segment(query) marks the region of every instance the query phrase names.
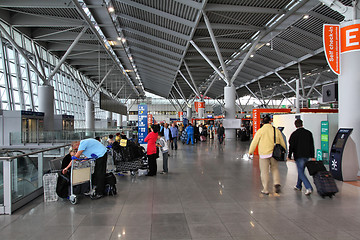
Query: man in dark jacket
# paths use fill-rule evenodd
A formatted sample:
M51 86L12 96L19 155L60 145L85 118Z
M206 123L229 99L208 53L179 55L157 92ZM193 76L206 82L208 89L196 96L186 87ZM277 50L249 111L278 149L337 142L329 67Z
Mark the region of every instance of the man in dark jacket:
M297 130L292 133L289 140L289 152L288 157L290 160L293 153L294 157L297 167L298 171L298 179L297 184L294 188L294 190L301 191L302 183L304 183L306 190L304 195L310 195L312 192L312 187L304 172L306 163L309 159L314 158L314 142L312 134L309 130L304 129L302 120L298 119L294 122Z
M224 138L225 130L222 123L220 123L220 126L219 126L217 131L219 143L222 144Z

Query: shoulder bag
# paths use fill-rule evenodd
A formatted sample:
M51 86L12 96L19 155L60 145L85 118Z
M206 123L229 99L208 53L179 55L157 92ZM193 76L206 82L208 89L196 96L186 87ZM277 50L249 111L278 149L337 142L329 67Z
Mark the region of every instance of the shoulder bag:
M285 150L280 144L276 144L276 132L275 127L273 127L274 131L274 147L272 157L278 161L285 161Z

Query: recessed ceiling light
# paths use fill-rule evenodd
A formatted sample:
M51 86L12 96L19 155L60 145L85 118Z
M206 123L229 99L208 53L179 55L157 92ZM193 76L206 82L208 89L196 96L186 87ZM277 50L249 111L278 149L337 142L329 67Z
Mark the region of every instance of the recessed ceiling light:
M123 39L121 37L117 37L117 40L120 41Z
M250 56L251 58L255 56L253 55L252 53Z
M308 19L309 18L309 14L308 16L307 14L303 16L303 19Z
M111 14L112 13L115 11L114 7L109 7L108 10Z
M266 46L270 46L271 45L268 41L268 43L266 43Z

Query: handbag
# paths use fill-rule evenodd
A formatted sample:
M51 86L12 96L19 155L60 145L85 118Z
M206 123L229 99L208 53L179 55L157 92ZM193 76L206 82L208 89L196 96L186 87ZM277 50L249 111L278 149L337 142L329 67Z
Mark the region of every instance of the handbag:
M280 144L276 144L276 132L274 127L273 126L274 132L274 147L272 157L278 161L285 161L285 150Z

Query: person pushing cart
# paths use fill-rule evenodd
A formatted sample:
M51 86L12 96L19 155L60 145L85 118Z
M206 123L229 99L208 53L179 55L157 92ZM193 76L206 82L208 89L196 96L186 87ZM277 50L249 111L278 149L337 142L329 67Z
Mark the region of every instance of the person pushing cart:
M71 158L75 160L79 159L82 154L88 158L92 158L96 155L93 184L96 185L95 194L90 197L93 199L98 199L102 197L104 193L105 187L105 179L107 163L107 150L105 146L95 139L90 138L79 141L73 143L72 146L74 150L77 150L77 153ZM65 174L71 166L72 160L67 167L63 169L63 174Z

